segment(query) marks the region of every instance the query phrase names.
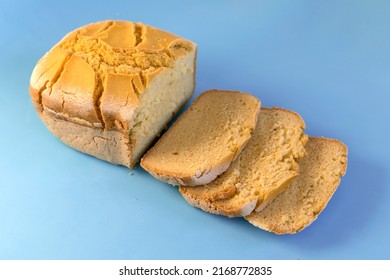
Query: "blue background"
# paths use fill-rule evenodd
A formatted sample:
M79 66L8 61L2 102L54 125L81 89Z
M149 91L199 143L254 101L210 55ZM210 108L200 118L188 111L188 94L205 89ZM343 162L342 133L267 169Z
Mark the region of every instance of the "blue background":
M390 1L302 1L244 1L56 1L0 1L0 259L390 259L389 127L390 61ZM49 133L35 112L28 93L30 74L37 60L68 32L80 26L105 19L121 19L144 22L192 40L198 44L197 80L195 96L208 89L215 88L247 91L260 98L264 107L276 106L294 110L305 119L308 135L338 138L349 146L348 171L335 195L317 221L304 231L295 235L279 236L257 229L242 219L230 219L205 213L188 205L175 188L155 180L139 168L134 170L112 165L68 148Z

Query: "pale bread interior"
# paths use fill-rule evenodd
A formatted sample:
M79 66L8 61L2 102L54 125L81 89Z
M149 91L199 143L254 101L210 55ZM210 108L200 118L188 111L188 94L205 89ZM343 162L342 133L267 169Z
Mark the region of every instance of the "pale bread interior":
M251 224L265 230L280 234L292 234L300 231L312 223L326 206L340 183L340 177L345 174L347 165L347 149L345 145L337 140L322 138L310 138L306 145L307 155L300 161L300 172L298 176L291 184L286 191L282 193L271 203L266 208L259 212L255 212L245 217Z
M192 205L211 213L223 215L230 217L241 216L246 216L256 208L262 208L272 201L275 197L286 189L288 185L298 174L298 162L305 154L304 147L308 137L303 132L305 125L300 116L293 112L277 108L262 108L259 115L257 125L251 139L237 159L231 165L229 169L214 181L203 186L191 187L180 186L179 190L185 199Z
M250 138L255 126L260 105L260 101L251 95L240 92L213 90L201 94L188 109L145 155L142 159L141 166L150 173L157 178L171 184L197 185L207 183L213 180L220 174L227 169L230 164L237 156Z
M153 80L148 89L144 92L140 98L140 105L135 113L135 117L130 120L133 127L129 134L130 143L134 145L132 152L132 161L130 164L133 166L138 162L153 141L166 127L169 121L175 116L178 111L193 94L194 82L194 70L195 52L191 52L185 57L178 60L173 68L158 76Z

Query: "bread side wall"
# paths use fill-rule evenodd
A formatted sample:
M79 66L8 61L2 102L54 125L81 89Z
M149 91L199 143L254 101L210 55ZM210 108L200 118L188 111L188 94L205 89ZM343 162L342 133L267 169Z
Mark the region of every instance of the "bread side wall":
M109 162L130 167L130 160L131 152L129 149L125 135L117 131L107 131L100 128L82 125L62 118L52 111L46 108L40 115L42 120L50 131L55 135L63 142L67 145L79 151Z

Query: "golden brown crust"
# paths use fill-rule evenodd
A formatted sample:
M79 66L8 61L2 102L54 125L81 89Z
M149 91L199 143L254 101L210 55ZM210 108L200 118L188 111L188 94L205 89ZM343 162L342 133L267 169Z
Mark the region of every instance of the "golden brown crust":
M113 111L120 111L124 104L129 104L133 111L138 106L137 98L158 74L165 68L171 68L177 58L185 55L196 48L194 44L167 32L143 24L123 21L104 21L85 26L70 33L62 40L39 61L32 74L30 82L31 95L38 108L46 107L57 112L87 121L93 126L104 127L108 129L118 129L111 120ZM132 88L128 88L129 96L122 91L109 91L103 87L111 82L114 78L117 83L126 83ZM105 101L109 100L109 104L105 102L101 103L101 99Z
M162 95L174 95L168 87L173 83L179 88L185 86L185 90L179 89L176 105L169 101L174 108L167 109L168 116L156 117L156 125L161 125L160 129L153 129L156 136L184 103L193 93L195 81L195 73L196 45L189 41L170 33L144 24L116 20L110 20L90 24L69 33L56 45L40 59L33 71L30 81L30 93L35 107L42 117L45 110L56 114L47 114L47 118L58 118L83 126L88 126L98 131L101 135L105 135L107 131L116 131L123 134L127 141L126 145L130 150L137 149L137 153L141 153L145 148L136 148L140 141L133 138L135 134L142 138L142 132L133 133L133 127L139 125L140 119L135 120L136 116L144 105L142 101L145 92L162 92ZM160 89L154 85L156 78L161 76L165 77L158 82L162 83ZM183 79L183 85L178 85L177 79ZM152 142L151 136L146 136L147 142ZM177 68L179 60L181 65L182 69ZM43 121L48 122L46 117ZM60 134L56 136L63 138Z

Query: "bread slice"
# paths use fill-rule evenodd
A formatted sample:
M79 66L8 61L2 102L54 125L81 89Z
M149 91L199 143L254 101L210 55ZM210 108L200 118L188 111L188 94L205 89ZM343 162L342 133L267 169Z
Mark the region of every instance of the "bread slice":
M182 106L192 95L194 90L195 76L196 44L167 32L143 24L124 21L109 20L88 25L69 33L39 61L33 71L30 82L31 97L39 115L50 131L68 145L80 151L110 162L130 167L134 167L147 148Z
M230 217L249 215L256 207L260 210L268 204L279 194L283 192L298 173L298 160L305 155L304 146L308 137L302 132L306 125L300 116L292 111L276 108L261 108L256 128L251 139L237 159L233 162L228 170L211 183L196 187L179 186L179 190L185 199L192 205L211 213L223 215Z
M261 212L255 212L245 217L248 221L259 228L279 234L292 234L300 231L312 223L326 206L340 183L340 177L345 174L347 165L347 147L339 141L322 138L310 138L306 146L308 155L300 161L300 173L284 193L281 194Z
M231 162L236 158L250 138L255 127L261 101L251 95L236 91L209 90L205 92L198 97L188 109L144 156L141 161L141 166L156 178L174 185L185 185L190 186L206 184L214 179L228 168Z

